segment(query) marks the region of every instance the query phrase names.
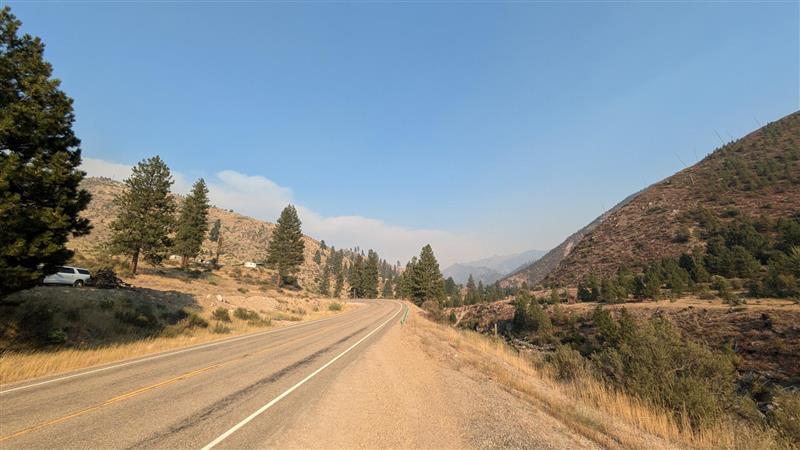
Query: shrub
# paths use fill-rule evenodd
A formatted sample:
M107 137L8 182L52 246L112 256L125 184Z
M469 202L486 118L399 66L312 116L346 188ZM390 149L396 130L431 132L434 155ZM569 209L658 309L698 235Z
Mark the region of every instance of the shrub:
M603 346L591 355L591 359L603 379L633 394L672 411L677 415L685 413L693 426L700 426L730 408L734 403L736 373L732 356L713 352L702 344L683 339L680 334L668 320L661 317L654 317L644 322L638 322L624 309L619 319L615 320L605 312L594 314Z
M140 304L132 310L117 311L114 315L115 319L124 324L130 325L138 328L147 329L156 329L162 327L163 325L155 314L151 305L147 304Z
M225 325L221 322L216 322L214 326L211 330L212 333L217 334L227 334L231 332L231 329L227 326Z
M683 225L677 231L675 235L674 241L678 243L688 243L692 236L691 231L687 226Z
M234 317L241 320L248 320L246 321L255 320L260 320L259 314L255 311L240 307L237 307L234 311Z
M440 322L444 319L444 314L438 302L434 300L426 300L419 306L428 313L430 318L435 321Z
M515 311L513 319L513 324L516 329L522 331L530 331L543 336L549 334L552 328L552 323L549 316L538 302L534 299L523 293L518 296L515 302Z
M185 318L176 323L165 328L161 333L162 336L167 337L175 337L182 334L188 334L196 328L206 328L210 325L205 319L194 313L186 313L184 310Z
M331 311L340 311L342 310L342 306L340 303L336 302L333 302L329 304L328 309Z
M226 308L220 307L218 308L212 312L212 318L219 321L226 322L231 322L231 318L230 317L229 312Z
M554 352L547 355L545 360L554 368L556 378L560 380L569 381L579 379L588 373L588 364L586 359L577 351L565 345L559 345Z
M773 404L774 408L768 413L768 419L771 425L775 428L779 435L787 444L788 449L800 442L800 392L784 389L776 393Z
M243 294L247 293L248 291L248 289L243 287L239 287L238 286L237 291Z

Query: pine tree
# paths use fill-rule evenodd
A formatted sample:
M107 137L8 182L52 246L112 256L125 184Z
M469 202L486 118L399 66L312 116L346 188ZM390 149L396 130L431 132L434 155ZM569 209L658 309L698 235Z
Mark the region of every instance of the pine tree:
M219 218L214 223L209 233L209 238L211 241L216 243L216 253L214 257L213 262L214 267L218 267L219 259L221 251L222 241L221 226L221 222Z
M465 298L465 303L470 305L478 303L478 295L476 289L476 285L472 274L470 274L466 285L467 290Z
M202 178L195 182L191 192L184 200L180 213L174 245L174 252L182 257L181 266L186 269L188 260L197 256L201 249L208 227L208 213L209 209L208 188Z
M35 285L48 273L66 262L74 254L64 246L69 237L87 234L91 228L88 220L78 215L89 203L90 195L78 186L86 174L77 168L81 163L80 141L71 130L74 119L71 99L59 89L60 81L52 77L52 66L43 59L44 45L40 39L29 35L17 36L21 24L6 6L0 10L0 296Z
M344 274L342 270L340 270L338 274L336 276L336 282L334 290L334 297L338 299L341 295L342 291L344 287L344 280L345 282Z
M392 279L388 278L384 281L381 298L389 299L394 298L393 288L393 284Z
M325 264L321 278L320 285L320 294L329 297L330 295L330 264Z
M272 266L278 271L277 286L280 287L282 283L295 283L294 276L304 261L304 242L302 238L301 223L294 206L288 205L282 212L278 220L270 241L266 262Z
M379 268L378 266L379 262L378 254L372 250L369 250L367 258L362 270L363 272L361 277L362 283L362 290L363 298L377 298L378 294L379 274Z
M174 214L176 206L174 198L170 195L170 188L173 182L169 169L158 155L140 162L133 168L131 176L125 180L126 190L115 198L115 203L120 211L111 226L112 234L111 247L114 251L131 257L132 273L136 274L140 255L153 264L161 263L171 245L169 235L174 230L175 220Z
M427 245L422 248L419 259L411 275L411 297L414 302L419 305L428 300L440 302L444 299L444 281L437 261L430 245Z

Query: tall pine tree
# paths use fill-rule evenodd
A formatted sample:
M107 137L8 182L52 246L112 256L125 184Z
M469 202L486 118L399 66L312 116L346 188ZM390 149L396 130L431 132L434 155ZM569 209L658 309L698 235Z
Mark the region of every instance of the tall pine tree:
M131 257L132 272L136 274L140 255L152 263L161 263L171 245L169 235L174 231L176 202L170 193L173 180L169 169L158 155L139 162L132 170L131 176L125 180L126 190L114 200L119 210L118 215L111 225L112 234L111 247L114 251Z
M278 288L284 283L292 284L296 282L295 275L304 261L304 242L302 238L301 223L294 206L288 205L282 212L278 220L270 241L266 262L278 271L277 284Z
M216 243L216 250L215 255L213 259L213 264L215 268L218 267L222 244L223 240L222 236L221 223L220 219L217 219L214 223L209 233L209 238L211 241Z
M78 185L86 174L77 169L81 161L80 142L71 129L74 119L71 99L59 89L60 81L52 77L52 67L43 57L44 45L40 39L27 34L17 35L21 24L6 6L0 10L0 296L38 284L43 276L66 262L73 254L65 246L69 237L88 233L91 227L87 219L78 216L87 205L91 196Z
M201 249L208 227L208 213L209 209L208 190L205 181L201 178L195 182L191 192L185 199L181 208L174 245L174 252L182 257L181 266L187 268L188 260L197 256Z
M320 294L326 297L330 297L330 276L331 274L330 265L326 263L323 270L321 277L319 291L320 289Z
M418 262L415 267L412 276L412 300L418 305L428 300L440 302L444 299L444 281L437 261L430 245L427 245L422 248Z

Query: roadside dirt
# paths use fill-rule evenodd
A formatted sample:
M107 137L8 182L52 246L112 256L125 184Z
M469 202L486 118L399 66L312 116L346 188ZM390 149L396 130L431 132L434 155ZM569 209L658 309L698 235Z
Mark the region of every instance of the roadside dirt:
M333 387L282 433L281 447L292 448L601 448L595 443L576 433L554 418L501 388L490 380L471 376L441 362L427 352L419 329L409 323L404 326L394 325L338 375Z

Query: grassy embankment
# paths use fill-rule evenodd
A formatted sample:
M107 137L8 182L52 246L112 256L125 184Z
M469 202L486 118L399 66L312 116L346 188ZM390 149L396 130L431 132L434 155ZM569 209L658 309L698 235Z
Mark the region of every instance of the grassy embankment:
M792 448L792 442L782 438L773 430L753 425L724 413L710 418L701 425L691 425L689 414L679 414L628 394L598 379L587 372L576 372L568 381L538 352L519 352L501 339L436 323L415 314L409 326L420 336L425 347L432 356L446 361L459 370L471 371L490 379L548 412L579 433L609 448L722 448L741 449L764 448ZM786 416L787 423L797 419Z
M0 384L35 378L156 353L329 316L350 308L332 300L298 297L274 293L270 299L241 295L216 294L205 296L172 290L142 288L105 290L92 288L41 287L14 294L0 302ZM183 290L213 292L210 286L194 284L191 288ZM146 276L137 281L147 282Z

